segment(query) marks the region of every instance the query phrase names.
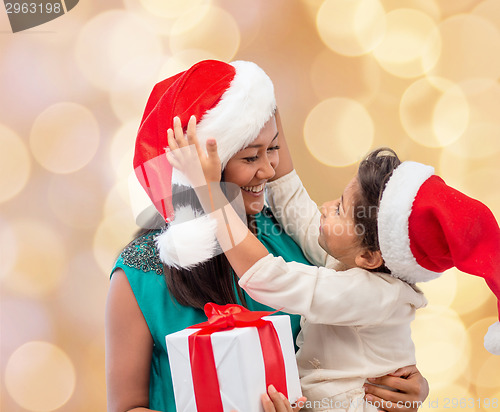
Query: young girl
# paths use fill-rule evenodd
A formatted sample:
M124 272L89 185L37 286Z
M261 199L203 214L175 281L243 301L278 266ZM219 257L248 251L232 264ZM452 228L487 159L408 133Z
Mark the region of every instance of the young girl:
M207 157L196 140L195 119L189 121L186 141L179 120L174 118L174 131L168 130L170 152L166 155L172 165L182 171L192 183L206 212L218 222L217 238L233 268L240 279L239 283L253 298L270 306L303 315L302 331L298 338L300 348L297 357L304 395L308 398L306 407L315 410L374 410L378 409L363 401L365 380L370 376L380 376L415 362L414 346L411 337L410 324L415 315L415 310L426 305L426 297L413 285L416 281L429 280L451 266L486 277L488 270L495 274L494 261L498 262L500 239L498 225L490 211L483 205L448 187L434 174L431 167L411 162L401 164L394 152L385 149L372 152L360 165L358 173L347 186L339 199L325 204L320 215L315 204L309 198L295 172L288 174L271 185L270 201L277 213L279 206L285 206L281 222L312 260L328 267L311 267L272 256L248 230L228 204L218 186L209 183L220 181L220 168L215 141L207 141ZM474 208L476 236L467 253L455 257L455 251L466 252L464 247L456 248L445 236L458 229L471 235L472 225L447 224L446 208L457 196L459 204ZM447 244L451 255L437 246ZM440 204L439 195L446 200L433 209L433 204ZM319 217L319 235L315 241L316 230ZM204 178L209 184L209 190L203 187ZM201 168L192 167L201 161ZM318 244L331 258L320 251ZM330 350L334 341L335 351Z

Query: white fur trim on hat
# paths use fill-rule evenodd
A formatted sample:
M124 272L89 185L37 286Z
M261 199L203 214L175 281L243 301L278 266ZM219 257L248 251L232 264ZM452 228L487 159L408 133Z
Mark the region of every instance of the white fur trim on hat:
M484 347L491 353L495 355L500 355L500 322L497 321L489 327L487 332L484 338Z
M179 268L189 269L211 258L216 254L217 244L216 236L217 222L209 216L196 211L188 206L184 206L175 210L175 217L166 230L156 237L155 241L159 254L161 260L168 266Z
M197 136L202 148L206 151L206 141L210 138L216 139L219 158L224 169L228 161L239 151L247 146L258 137L261 130L274 113L276 106L273 83L269 77L259 66L252 62L242 61L234 61L231 65L236 69L236 73L228 89L224 92L216 106L206 112L197 124ZM178 170L172 174L172 183L188 185L187 180Z
M409 226L408 221L414 200L420 187L428 178L434 174L434 168L420 163L408 161L403 163L395 169L384 190L380 204L378 216L378 235L381 252L385 263L392 275L409 283L414 283L431 280L438 277L442 274L430 271L418 264L410 249Z
M275 112L276 106L273 83L266 73L255 63L243 61L236 61L230 64L237 70L229 87L224 93L216 106L206 112L198 124L197 131L198 137L203 148L208 138L215 138L217 142L218 153L223 169L232 156L255 140L263 127Z

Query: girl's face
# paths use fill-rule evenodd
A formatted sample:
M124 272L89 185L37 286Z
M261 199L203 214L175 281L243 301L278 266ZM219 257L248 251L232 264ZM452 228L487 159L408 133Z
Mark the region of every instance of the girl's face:
M324 203L321 207L320 232L318 240L321 247L330 255L334 257L342 263L348 268L358 267L355 258L363 253L364 249L361 245L362 228L356 226L354 222L355 204L355 196L360 187L356 176L354 177L346 187L341 197L338 199Z
M245 210L247 214L256 214L262 211L264 204L264 191L266 182L275 175L275 169L279 163L278 150L278 130L275 115L264 125L258 136L251 144L234 155L228 162L224 170L224 180L240 186L245 206Z

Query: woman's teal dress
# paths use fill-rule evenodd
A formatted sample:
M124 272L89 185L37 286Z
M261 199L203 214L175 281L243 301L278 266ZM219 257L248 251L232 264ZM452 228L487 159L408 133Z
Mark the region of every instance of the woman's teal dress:
M175 404L168 355L166 349L165 336L206 320L206 316L201 310L181 305L170 294L163 276L163 267L156 250L153 239L159 232L153 232L137 239L124 249L117 260L112 272L118 268L122 269L125 273L141 310L147 323L154 341L150 379L149 409L167 412L175 412ZM294 261L309 264L298 245L285 233L273 216L269 208L265 208L262 212L255 216L257 227L257 235L259 239L273 255L282 257L287 261ZM257 311L268 310L273 310L253 300L245 293L248 309ZM291 315L292 330L295 338L299 331L300 316Z

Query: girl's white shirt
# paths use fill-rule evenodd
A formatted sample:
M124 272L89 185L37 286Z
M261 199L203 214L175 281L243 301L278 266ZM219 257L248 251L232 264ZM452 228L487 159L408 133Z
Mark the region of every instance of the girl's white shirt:
M254 299L272 307L291 313L302 315L302 330L297 339L298 348L297 359L303 392L310 401L319 400L362 387L368 377L382 376L404 366L416 364L415 350L411 335L410 325L415 316L415 310L427 305L427 300L419 289L387 274L370 272L360 268L355 268L343 271L337 270L339 262L325 252L318 243L320 213L315 203L311 200L296 173L292 172L267 185L267 200L281 226L301 247L306 257L317 266L309 266L295 262L285 262L282 258L269 255L256 262L242 277L239 283Z

